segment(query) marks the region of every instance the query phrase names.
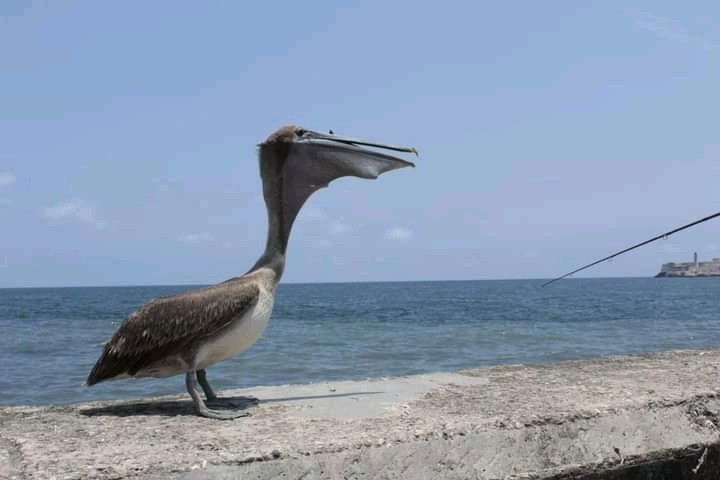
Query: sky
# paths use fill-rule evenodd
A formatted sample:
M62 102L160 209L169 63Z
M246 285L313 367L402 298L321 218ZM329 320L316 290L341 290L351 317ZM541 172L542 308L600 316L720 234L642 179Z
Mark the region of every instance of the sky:
M174 2L4 1L0 4L0 287L211 284L245 272L264 249L266 223L255 146L281 125L297 124L310 129L418 147L417 168L390 172L375 181L344 177L314 195L300 214L291 236L284 282L316 282L530 278L551 278L632 244L720 210L720 94L720 3L708 1L468 2ZM598 266L578 276L651 276L666 262L720 256L720 221L716 219Z

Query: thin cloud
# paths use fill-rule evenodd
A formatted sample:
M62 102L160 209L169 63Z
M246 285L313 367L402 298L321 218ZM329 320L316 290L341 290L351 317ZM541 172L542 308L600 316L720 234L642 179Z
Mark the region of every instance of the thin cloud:
M396 241L405 240L412 238L413 232L406 228L397 226L389 229L385 232L384 238L388 240L392 240Z
M7 173L0 173L0 187L4 187L9 186L15 183L16 182L16 178L13 174Z
M635 15L633 24L638 28L650 32L663 39L685 45L703 49L716 49L720 47L719 44L691 33L680 23L670 18L660 16L647 12L643 12Z
M352 231L352 227L350 225L340 222L333 222L330 226L330 232L335 235L338 235L346 233Z
M71 201L60 203L43 209L41 213L43 217L51 224L74 223L89 225L99 229L105 228L105 222L98 217L95 207L81 200L71 200Z
M528 179L528 182L533 183L552 183L556 182L560 180L560 177L556 176L541 176L537 177L532 177Z
M194 233L182 235L179 240L189 244L197 244L210 241L214 238L208 233L206 232L199 233Z
M303 214L304 219L311 221L322 221L328 218L328 215L322 209L311 207L306 210Z
M315 241L313 245L318 248L329 248L334 246L334 243L326 239L322 239Z
M181 181L180 177L156 177L151 179L151 182L157 186L157 192L163 194L168 193L176 189L176 188Z
M339 220L335 220L325 211L316 207L309 207L302 214L304 220L315 224L318 228L318 233L322 234L322 238L311 240L311 243L314 248L326 249L334 246L335 242L326 237L329 235L336 237L352 232L355 229L350 225Z

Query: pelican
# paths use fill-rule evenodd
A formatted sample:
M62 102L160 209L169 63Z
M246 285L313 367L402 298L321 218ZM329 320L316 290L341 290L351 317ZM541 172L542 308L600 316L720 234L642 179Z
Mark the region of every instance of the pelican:
M199 416L221 420L232 419L248 415L245 407L258 401L250 396L239 400L218 398L207 380L206 369L212 365L245 351L257 341L269 321L273 307L275 291L284 270L287 246L292 225L302 206L311 194L338 178L346 176L374 179L384 172L415 165L378 149L418 154L414 148L385 145L320 133L295 126L286 126L277 130L259 145L259 166L268 218L268 230L265 251L247 273L212 286L150 301L128 316L109 340L85 382L89 386L110 379L150 377L166 377L184 373L187 390Z

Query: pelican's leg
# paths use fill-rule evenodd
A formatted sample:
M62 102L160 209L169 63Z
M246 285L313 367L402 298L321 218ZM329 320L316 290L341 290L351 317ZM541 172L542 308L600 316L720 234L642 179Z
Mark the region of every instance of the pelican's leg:
M207 380L206 373L205 369L201 369L196 372L198 381L203 390L208 401L213 401L218 399L212 388Z
M208 418L223 420L228 420L250 415L248 412L239 410L215 410L208 408L205 402L202 398L198 389L195 371L186 372L186 387L193 401L196 410L199 415Z
M238 408L242 408L259 403L258 399L255 397L247 397L219 398L214 392L207 379L207 375L205 369L201 369L196 372L198 381L204 392L207 400L207 404L212 407Z

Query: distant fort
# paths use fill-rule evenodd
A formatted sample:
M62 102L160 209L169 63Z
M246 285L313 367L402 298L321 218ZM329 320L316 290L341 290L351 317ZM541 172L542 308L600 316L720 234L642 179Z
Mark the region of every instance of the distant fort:
M655 277L713 277L720 276L720 258L713 258L711 261L699 262L697 253L695 253L693 262L676 263L672 262L663 264L660 271Z

